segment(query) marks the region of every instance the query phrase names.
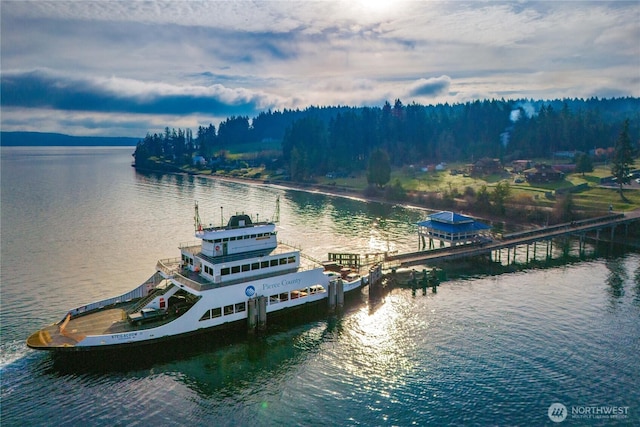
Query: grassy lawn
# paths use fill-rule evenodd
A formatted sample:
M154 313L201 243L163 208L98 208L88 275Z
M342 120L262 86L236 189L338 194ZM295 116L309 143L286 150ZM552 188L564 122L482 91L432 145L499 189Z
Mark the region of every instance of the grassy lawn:
M640 207L640 189L628 189L624 191L624 195L628 202L622 200L616 188L599 188L591 188L587 191L575 194L573 199L576 206L583 208L587 208L606 211L611 203L615 211L623 211L632 210Z
M490 191L500 182L509 184L511 191L511 200L518 204L552 208L556 203L556 190L585 186L572 193L576 209L599 212L606 212L611 204L616 211L632 210L640 207L640 189L636 184L634 188L627 187L624 192L627 201L622 200L615 187L607 188L600 186L600 179L610 176L610 165L597 165L593 172L569 174L562 181L550 183L540 183L516 182L516 178L520 176L507 173L478 177L465 176L461 173L451 174L452 169L460 170L464 168L464 164L449 164L447 170L426 172L409 167L394 169L391 174L390 184L399 181L404 189L409 192L456 192L461 196L469 186L476 192L484 185ZM315 177L315 184L331 187L347 189L353 191L363 191L367 186L366 171L351 172L347 177L333 178ZM265 180L275 180L282 178L261 167L256 168L246 168L229 171L212 171L223 176ZM211 170L187 166L182 168L185 172L205 174L211 174ZM261 143L252 148L258 151L275 148L279 143ZM640 168L640 160L637 160L633 169ZM239 157L240 153L230 153L229 157ZM247 147L243 147L245 154Z
M457 190L458 194L464 194L466 188L471 187L476 191L485 185L489 191L499 182L508 182L511 189L511 198L518 203L535 205L541 207L552 208L556 202L555 190L565 189L587 184L586 188L572 193L576 209L592 211L606 212L611 204L615 210L620 211L632 210L640 207L640 189L626 189L624 193L629 202L623 201L615 188L606 188L600 187L600 179L611 175L609 166L599 166L589 173L567 174L564 180L551 183L530 183L526 182L516 183L513 175L492 175L480 178L474 178L460 174L452 175L449 170L441 171L424 172L407 168L397 169L392 171L390 183L399 180L404 189L411 192L440 192ZM329 179L324 177L318 178L318 184L332 185L357 190L362 190L367 187L366 172L346 178ZM456 165L448 165L452 169L457 169Z
M229 146L225 146L218 148L218 151L226 151L228 158L233 159L245 158L246 156L262 152L272 152L282 153L282 145L281 141L273 141L268 141L251 143L237 144Z

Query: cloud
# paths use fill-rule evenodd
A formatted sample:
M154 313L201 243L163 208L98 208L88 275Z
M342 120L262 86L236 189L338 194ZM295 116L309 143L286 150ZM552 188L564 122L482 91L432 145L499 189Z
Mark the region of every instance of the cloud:
M175 115L199 113L239 115L252 115L259 111L277 105L277 100L265 94L244 89L231 89L219 84L208 86L177 86L165 83L143 82L130 79L112 78L101 78L85 79L55 75L40 70L21 73L4 73L1 78L2 95L1 102L2 107L45 108L65 110L107 112L125 112L137 114L166 114Z
M310 105L381 105L385 100L423 103L464 102L487 98L546 99L573 97L640 96L640 47L639 2L424 2L312 1L263 2L151 1L144 2L104 1L59 1L0 1L2 129L29 122L29 115L48 110L53 118L45 122L56 130L66 124L79 132L84 122L89 133L114 119L119 124L128 115L135 117L142 135L165 119L164 127L199 120L205 126L211 120L236 115L254 116L265 109L304 108ZM72 121L53 123L58 115ZM94 123L89 117L78 118L80 114L95 115Z
M218 123L226 119L227 115L198 114L182 115L147 114L134 114L118 112L100 112L90 111L56 110L45 108L30 108L9 107L3 108L2 119L2 131L23 131L50 132L81 136L124 136L142 138L147 133L162 133L165 127L178 128L195 130L200 126L206 126L211 123L217 127Z
M426 79L422 78L412 84L409 91L409 96L420 97L433 97L448 94L451 83L451 79L449 76L443 75L442 76L433 78Z

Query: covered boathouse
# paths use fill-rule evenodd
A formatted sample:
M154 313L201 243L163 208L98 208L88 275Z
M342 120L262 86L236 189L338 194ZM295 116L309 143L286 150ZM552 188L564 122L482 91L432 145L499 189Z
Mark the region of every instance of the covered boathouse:
M426 220L417 223L419 235L422 245L422 249L434 249L434 240L440 240L440 247L444 247L446 242L451 246L482 242L491 240L489 233L491 227L472 218L467 216L448 211L442 211L428 216Z

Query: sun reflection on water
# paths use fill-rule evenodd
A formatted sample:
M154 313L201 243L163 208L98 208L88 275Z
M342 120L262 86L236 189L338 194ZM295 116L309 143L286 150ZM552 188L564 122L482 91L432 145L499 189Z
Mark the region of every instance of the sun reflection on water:
M345 372L366 389L376 389L381 397L389 398L392 390L403 385L406 374L416 368L416 361L410 357L414 353L411 348L412 342L406 339L407 335L401 330L403 327L400 306L402 299L391 295L375 311L371 312L368 307L364 307L350 318L350 325L344 329L353 345L354 352L346 362L344 368Z

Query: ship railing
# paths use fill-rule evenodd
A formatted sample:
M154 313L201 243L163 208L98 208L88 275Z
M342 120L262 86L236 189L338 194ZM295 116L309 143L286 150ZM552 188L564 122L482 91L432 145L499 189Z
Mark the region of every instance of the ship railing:
M319 265L323 265L323 263L315 258L302 252L299 252L301 258L304 258L310 261Z
M199 252L201 247L201 242L196 241L192 241L190 242L180 243L179 245L179 249L190 249L190 250Z
M323 265L323 263L317 259L303 252L300 246L282 241L278 241L278 245L286 246L298 251L300 255L301 258L304 258L310 261L319 265Z
M68 312L73 317L89 312L107 307L129 302L133 300L147 296L164 278L157 272L135 289L119 296L92 303L73 309Z
M186 277L179 273L175 273L172 279L176 282L180 284L182 284L191 288L195 290L200 291L202 290L202 285L199 283L193 280Z
M156 269L161 272L165 274L167 278L171 278L176 282L183 285L187 286L198 291L201 291L201 284L193 280L186 277L180 273L180 268L182 260L181 258L173 258L169 259L165 259L157 261Z
M134 305L125 311L130 314L139 311L146 306L146 305L157 297L166 294L170 290L172 286L165 286L163 287L158 287L154 288L151 292L149 292L147 296L143 298Z
M163 272L167 277L170 277L177 273L179 268L182 261L180 257L175 257L177 258L163 259L158 261L156 265L156 270Z
M182 267L182 259L178 258L162 259L157 262L156 269L164 274L164 276L172 280L176 283L189 287L197 291L201 291L213 287L226 286L248 280L255 280L264 277L270 277L279 274L296 271L304 271L311 270L322 267L322 263L308 256L301 256L299 265L292 269L284 269L262 275L258 275L236 279L227 280L217 283L201 283L189 278L182 274L181 265Z

